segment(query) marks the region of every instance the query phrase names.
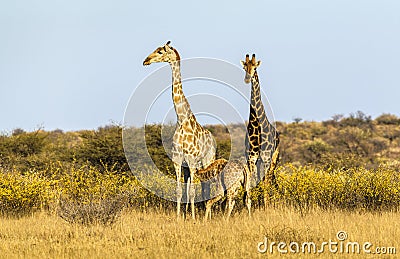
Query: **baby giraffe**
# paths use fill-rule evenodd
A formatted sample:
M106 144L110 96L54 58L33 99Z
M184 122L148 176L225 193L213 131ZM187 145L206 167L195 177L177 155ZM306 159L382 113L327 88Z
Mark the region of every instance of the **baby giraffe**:
M227 219L229 218L235 204L235 200L241 186L244 188L245 194L244 198L250 217L251 209L251 201L249 195L249 171L246 164L236 160L232 161L228 161L224 159L217 159L207 167L196 172L195 176L203 182L210 180L215 177L217 191L217 195L206 202L206 211L204 220L211 219L211 209L214 203L215 203L223 198L226 192L227 202L226 206L228 210L227 213Z

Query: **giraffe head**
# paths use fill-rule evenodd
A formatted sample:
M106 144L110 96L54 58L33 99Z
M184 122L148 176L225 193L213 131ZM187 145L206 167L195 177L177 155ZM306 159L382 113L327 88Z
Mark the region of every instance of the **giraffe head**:
M245 61L241 61L242 66L246 73L244 80L246 84L250 83L251 79L256 71L257 67L261 64L261 61L256 61L255 54L252 55L252 59L250 61L248 53L247 55L246 53L246 59Z
M169 41L164 45L160 47L159 47L155 50L144 60L143 65L150 65L151 63L162 62L166 62L170 63L181 60L180 59L180 57L177 51L173 47L169 45L171 41Z

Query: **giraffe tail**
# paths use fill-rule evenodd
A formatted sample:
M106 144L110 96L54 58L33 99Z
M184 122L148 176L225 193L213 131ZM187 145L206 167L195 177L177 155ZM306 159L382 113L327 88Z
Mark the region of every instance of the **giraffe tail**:
M279 134L280 133L276 132L275 140L275 144L276 148L274 152L273 152L271 164L269 172L272 185L277 191L279 186L280 185L278 185L275 173L275 170L280 159L280 155L279 144L280 141Z
M243 164L243 174L244 179L243 180L243 184L242 186L244 190L243 200L243 204L246 204L247 199L249 195L250 187L250 171L246 162L245 164Z
M248 191L245 190L244 192L243 199L243 204L246 204L246 201L249 194L248 195Z

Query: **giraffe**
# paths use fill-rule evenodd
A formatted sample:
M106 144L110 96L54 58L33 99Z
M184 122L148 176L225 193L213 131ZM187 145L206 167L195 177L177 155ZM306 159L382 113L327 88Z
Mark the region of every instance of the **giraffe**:
M210 132L202 127L197 121L183 92L181 79L180 64L180 56L177 50L170 45L170 41L155 50L143 61L143 66L158 62L168 62L172 71L172 97L175 110L177 117L177 122L175 131L173 136L172 151L172 158L177 180L177 217L179 220L182 195L181 179L182 173L181 165L185 162L189 168L190 174L187 185L186 192L191 204L192 219L195 219L195 209L194 205L195 193L193 178L196 170L207 166L215 160L216 149L214 140Z
M275 169L279 160L279 134L274 126L269 121L266 115L263 104L261 99L259 79L258 80L257 67L260 65L261 61L256 61L255 54L252 55L251 61L247 53L245 61L240 61L246 73L244 80L247 85L250 81L252 85L251 92L251 97L249 119L247 127L246 144L246 157L250 172L250 177L254 177L256 171L258 180L264 178L264 185L265 189L264 194L264 209L267 205L271 189L272 186L277 187L276 178L274 172ZM264 162L264 176L262 176L259 167L261 160Z
M248 209L249 217L251 214L251 201L249 195L249 191L246 187L249 180L249 171L247 165L237 160L229 161L222 159L217 159L206 168L198 170L195 176L204 182L214 178L217 181L216 186L218 194L206 202L206 211L204 221L211 217L211 209L214 203L222 199L226 195L227 199L226 210L227 208L227 218L228 220L235 204L235 198L237 197L240 187L243 187L245 193L244 200ZM224 189L226 194L224 194Z

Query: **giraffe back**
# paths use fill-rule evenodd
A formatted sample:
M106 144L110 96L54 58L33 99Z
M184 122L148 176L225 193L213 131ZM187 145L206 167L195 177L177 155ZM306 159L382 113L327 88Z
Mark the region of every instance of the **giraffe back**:
M207 167L203 169L197 170L195 176L202 181L209 181L215 177L219 180L218 187L220 191L227 190L225 191L229 194L230 191L237 192L242 185L244 187L245 182L248 176L248 169L246 164L238 160L228 161L224 159L218 159L213 162Z
M194 175L202 181L206 181L210 180L216 176L220 174L228 162L227 160L223 159L218 159L214 161L209 165L206 168L197 170L196 174Z

